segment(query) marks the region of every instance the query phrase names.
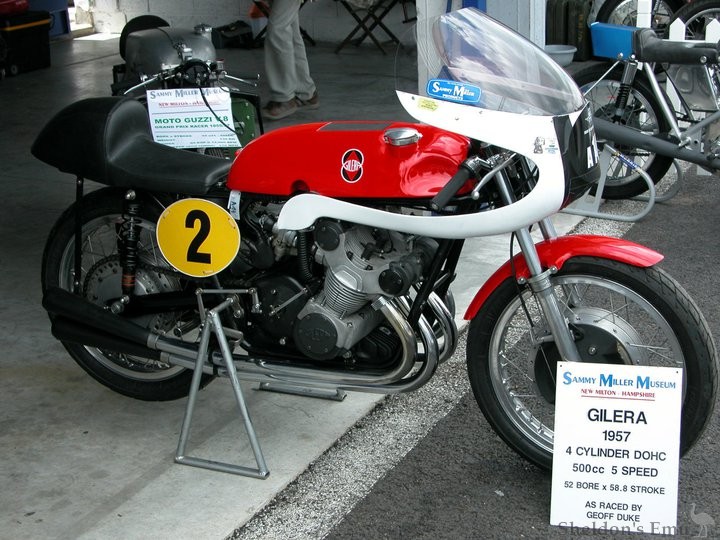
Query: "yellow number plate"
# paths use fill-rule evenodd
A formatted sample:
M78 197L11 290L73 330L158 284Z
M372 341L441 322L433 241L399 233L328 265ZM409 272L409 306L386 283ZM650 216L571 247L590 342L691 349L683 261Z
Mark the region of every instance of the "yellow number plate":
M207 277L218 273L225 269L236 256L240 245L240 233L236 222L228 212L217 204L205 200L192 198L178 201L169 206L161 215L156 230L157 241L163 255L174 268L187 275L195 277Z

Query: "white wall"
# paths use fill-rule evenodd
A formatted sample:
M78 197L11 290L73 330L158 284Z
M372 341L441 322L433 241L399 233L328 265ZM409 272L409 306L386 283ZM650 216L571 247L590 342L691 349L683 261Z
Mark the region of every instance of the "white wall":
M545 45L545 20L546 0L487 0L487 11L490 15L535 43L541 46Z
M92 11L96 30L102 32L120 32L127 21L137 16L150 13L162 17L175 27L191 28L201 22L216 27L239 20L249 21L248 13L252 4L252 0L75 0L78 5L88 4L88 9ZM301 24L315 40L329 42L339 42L355 27L355 21L336 0L317 0L308 2L301 11ZM544 43L544 20L545 0L487 0L488 13L510 27L537 43ZM401 39L409 25L402 23L403 12L398 4L383 22ZM447 4L446 0L417 0L418 13L430 14L443 12ZM382 31L377 30L376 34L382 42L385 38ZM455 5L460 5L460 0L454 0ZM411 12L415 9L409 6Z
M119 33L127 21L137 16L150 13L162 17L175 27L191 28L198 24L203 23L216 27L239 20L249 21L249 11L252 4L252 0L89 0L89 8L93 14L95 29L100 32L110 32ZM309 2L301 9L301 24L315 40L329 42L339 42L355 27L355 22L347 11L335 0L318 0ZM398 4L384 21L388 28L399 37L409 28L409 24L403 24L403 11ZM378 29L374 33L381 42L387 40L382 31ZM411 5L408 10L414 10Z

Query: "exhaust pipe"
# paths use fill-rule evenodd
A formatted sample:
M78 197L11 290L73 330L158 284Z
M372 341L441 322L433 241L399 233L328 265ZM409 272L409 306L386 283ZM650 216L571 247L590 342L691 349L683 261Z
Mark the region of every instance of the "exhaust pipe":
M99 330L104 333L122 338L123 340L155 349L150 343L154 341L152 332L126 319L119 317L79 296L58 287L51 287L44 293L42 305L50 314L59 316L92 328Z
M171 352L189 358L196 358L198 349L195 345L174 339L169 339L153 332L127 319L111 313L81 297L58 287L52 287L45 292L42 305L52 316L52 333L57 339L88 346L101 348L147 358L159 359L162 353Z
M423 316L419 319L419 327L425 351L425 359L417 372L407 377L418 359L418 353L415 335L401 311L391 302L379 300L379 307L400 337L402 346L402 359L393 371L386 373L360 373L330 370L326 371L288 365L270 363L261 358L244 358L242 362L235 362L235 367L244 379L265 382L279 381L304 386L329 386L364 392L395 393L404 392L420 387L431 377L440 362L436 338L430 325ZM119 316L115 315L79 296L59 288L49 288L43 298L43 306L53 317L52 333L58 339L87 346L96 347L149 358L155 358L194 370L199 350L197 345L174 339L168 339ZM218 367L226 363L219 352L208 351L208 357L213 365L203 366L203 371L218 374ZM437 306L433 303L430 308L437 310Z
M720 159L716 158L710 159L700 152L679 146L675 143L656 137L644 134L636 130L598 118L593 118L597 139L605 139L617 145L624 145L635 148L640 148L658 154L693 163L711 169L720 169Z
M102 349L135 356L160 360L161 352L144 346L81 324L61 316L55 316L52 321L51 333L57 340Z

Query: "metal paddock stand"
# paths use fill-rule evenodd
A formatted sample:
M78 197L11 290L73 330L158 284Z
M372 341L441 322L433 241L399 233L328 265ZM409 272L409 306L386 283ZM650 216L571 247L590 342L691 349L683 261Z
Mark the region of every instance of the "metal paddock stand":
M220 317L220 313L233 307L235 300L231 295L213 309L205 310L202 301L201 293L212 293L232 295L235 291L217 290L199 290L197 294L199 310L203 324L198 354L196 360L185 413L175 458L176 463L261 479L268 478L269 472L252 421L250 417L234 363L231 350ZM256 461L256 468L209 460L185 455L191 424L204 367L208 357L209 342L212 333L214 333L221 350L227 372Z
M650 176L641 168L609 144L605 142L599 156L599 162L602 172L595 191L595 195L591 194L591 189L561 212L565 213L588 217L627 222L635 222L644 218L650 211L655 203L667 201L678 193L684 173L677 160L672 161L678 175L675 183L662 195L657 195L655 185ZM649 195L639 196L629 199L646 203L638 213L625 215L602 212L599 209L603 201L602 195L606 180L606 172L613 157L617 158L629 167L635 170L645 181L648 187Z

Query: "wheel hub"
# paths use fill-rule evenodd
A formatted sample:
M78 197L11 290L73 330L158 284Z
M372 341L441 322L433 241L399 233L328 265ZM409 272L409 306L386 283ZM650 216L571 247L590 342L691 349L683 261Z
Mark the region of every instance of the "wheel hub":
M111 256L100 261L91 268L86 277L84 284L85 297L97 305L105 306L122 296L121 280L122 270L118 256ZM136 273L135 295L144 295L177 290L175 280L158 272L138 267ZM138 317L134 321L139 324L159 333L165 332L172 328L175 318L170 314L160 313Z
M617 314L600 308L575 308L573 312L572 332L581 362L588 363L616 364L631 364L635 365L645 363L644 349L633 345L642 342L636 331L623 319ZM538 393L548 403L554 404L555 398L557 363L562 360L555 342L543 342L533 349L531 363Z

